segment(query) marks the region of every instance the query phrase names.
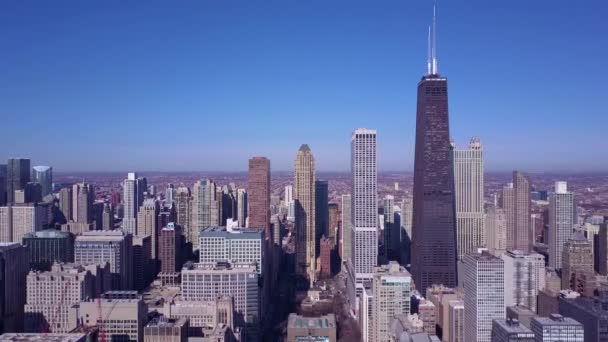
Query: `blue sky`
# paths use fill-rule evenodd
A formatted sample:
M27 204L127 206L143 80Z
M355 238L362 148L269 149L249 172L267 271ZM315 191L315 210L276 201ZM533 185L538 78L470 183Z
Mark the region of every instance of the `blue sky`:
M378 129L380 171L413 170L416 85L426 66L426 36L432 13L431 0L369 1L206 1L169 2L143 1L2 1L0 10L0 160L13 156L30 157L35 164L51 164L59 171L246 170L248 157L263 154L271 159L273 170L290 170L299 145L307 142L315 153L318 170L348 170L350 134L357 126ZM608 170L608 146L606 105L608 46L608 1L463 1L439 1L438 34L439 71L449 79L451 134L459 145L465 145L471 136L480 136L484 145L487 170L568 171Z

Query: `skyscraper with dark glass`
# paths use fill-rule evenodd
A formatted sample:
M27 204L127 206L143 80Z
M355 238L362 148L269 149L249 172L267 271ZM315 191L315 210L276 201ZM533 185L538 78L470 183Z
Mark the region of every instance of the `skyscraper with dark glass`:
M423 293L433 284L442 284L449 287L455 287L457 283L456 258L456 234L455 211L454 180L449 128L448 105L447 78L440 76L437 67L435 36L435 18L433 18L433 31L429 29L428 72L418 83L417 100L413 211L412 262L412 272L417 289Z

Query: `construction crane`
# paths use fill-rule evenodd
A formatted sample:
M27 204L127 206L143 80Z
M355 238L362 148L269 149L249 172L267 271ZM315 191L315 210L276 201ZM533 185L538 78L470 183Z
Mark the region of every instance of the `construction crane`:
M102 313L101 296L97 298L98 316L98 322L97 324L99 332L99 341L102 342L106 342L105 335L104 327L103 326L103 322L107 320L115 307L117 305L118 301L114 301L112 305L106 314L102 319Z
M51 332L51 328L53 328L56 320L59 314L59 312L65 300L70 283L69 278L65 283L61 293L60 299L55 310L54 314L50 317L48 322L47 324L43 326L43 331L45 335Z

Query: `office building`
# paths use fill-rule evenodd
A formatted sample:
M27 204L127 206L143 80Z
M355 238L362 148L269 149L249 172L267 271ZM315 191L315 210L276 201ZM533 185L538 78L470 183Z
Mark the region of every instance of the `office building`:
M295 220L295 206L293 194L293 185L287 185L286 187L285 185L284 196L284 202L287 208L287 219L291 221Z
M218 296L210 300L200 301L188 301L176 300L169 302L165 302L161 312L166 316L173 319L187 319L189 322L189 335L193 337L200 336L202 331L209 331L219 324L223 324L233 330L239 330L235 326L234 302L232 297L228 296Z
M427 74L418 82L413 197L412 256L412 274L418 289L423 292L434 284L443 284L449 287L455 287L457 283L456 261L457 257L454 182L454 169L451 160L451 149L449 124L447 78L440 76L437 67L434 17L433 22L432 48L429 47L429 61L427 65Z
M492 320L505 319L505 293L504 284L505 270L504 261L486 252L476 254L470 254L464 257L464 305L466 326L465 327L465 341L470 342L491 342Z
M52 194L52 167L46 166L33 166L31 175L32 177L32 182L39 183L41 187L41 191L42 199L48 195Z
M527 328L531 328L531 318L540 316L535 313L536 308L534 308L535 311L525 306L514 305L516 306L508 306L506 310L506 315L507 319L513 319L518 321Z
M229 296L234 298L234 309L239 318L235 322L236 327L247 327L247 336L255 341L259 334L259 327L261 316L261 296L258 284L259 278L255 265L231 265L227 263L207 264L197 264L187 263L182 270L181 279L182 300L187 301L206 301L213 300L219 296Z
M82 266L76 267L69 266L64 268L62 264L53 264L51 270L43 272L35 271L30 271L27 277L27 292L25 310L25 332L40 332L67 333L76 328L76 321L69 317L71 307L83 300L95 297L95 277Z
M598 271L600 274L605 276L608 275L608 222L600 224L598 239L597 253Z
M450 303L453 301L461 302L462 298L462 293L458 293L455 289L446 287L442 285L435 285L427 289L426 296L427 300L431 302L435 307L436 327L436 334L439 336L443 336L446 341L450 341L450 326L448 321L449 317Z
M264 228L250 228L228 229L224 227L208 227L200 231L200 250L199 263L214 264L220 261L227 261L232 264L254 264L258 273L262 274L266 266L268 254L267 246L262 242L266 241Z
M7 168L7 164L0 164L0 206L5 206L7 203L7 175L8 171Z
M330 278L332 273L331 270L332 259L331 258L333 246L333 242L327 237L323 236L320 241L320 278L325 279Z
M504 211L506 226L506 249L511 250L517 249L515 245L515 193L514 184L512 182L505 185L502 189L500 196L500 200L499 204L500 208Z
M135 291L119 291L117 292L106 292L101 299L90 299L80 302L78 309L78 318L85 326L96 326L103 330L106 339L110 341L131 341L144 342L144 328L147 321L148 308L144 301L139 297Z
M357 283L357 293L362 293L356 297L360 299L359 307L360 307L358 320L360 328L363 341L373 341L374 336L373 319L374 321L373 310L374 295L371 288L365 288L361 283Z
M565 317L569 317L582 324L584 332L584 342L608 341L608 329L605 328L608 326L608 298L606 293L600 293L600 296L592 298L579 296L580 297L570 296L559 296L559 314Z
M23 238L26 234L42 230L47 227L49 220L49 210L48 206L40 204L15 204L11 206L0 207L0 241L5 242L16 242L21 243Z
M342 249L341 257L343 261L348 261L353 262L352 256L352 252L354 244L351 216L352 213L351 208L351 194L343 194L341 197L341 222L340 245Z
M7 168L7 183L6 187L7 199L7 203L15 203L15 191L20 190L24 190L28 182L30 182L30 160L21 158L12 158L8 159Z
M323 236L328 237L329 235L329 213L328 182L324 180L315 180L315 238L316 254L318 257L320 250L320 241Z
M248 212L249 222L249 227L264 228L266 238L271 236L269 229L270 219L270 160L264 157L254 157L249 160L248 189L248 202L249 208Z
M535 334L528 328L522 325L519 321L512 319L498 319L493 321L492 325L491 340L493 342L535 342Z
M507 220L504 209L502 208L492 206L487 209L485 216L485 227L486 247L490 253L498 257L507 251Z
M311 150L308 145L302 144L296 156L295 162L294 183L294 196L296 216L295 222L296 232L296 274L301 278L306 278L311 286L315 279L316 266L315 225L316 220L315 215L315 161Z
M535 311L537 307L537 297L540 290L544 289L545 285L545 261L543 256L536 253L530 254L517 250L509 251L501 256L504 263L504 291L505 296L504 300L506 306L521 305L528 307Z
M68 263L74 261L74 235L68 232L64 232L53 229L44 230L25 234L22 242L28 249L30 263L30 267L35 270L42 271L46 271L50 270L53 263Z
M36 342L40 341L55 342L86 342L90 340L91 336L90 334L82 333L68 333L64 334L52 333L9 333L0 335L0 342Z
M340 216L339 211L339 205L336 203L328 203L329 217L329 234L327 237L331 240L334 245L336 244L339 233L338 229L339 227Z
M185 243L193 243L190 239L192 237L191 228L191 196L190 189L185 186L179 186L175 191L175 195L173 199L174 205L176 209L176 224L182 228L182 233L185 239Z
M395 209L394 211L395 203L394 196L387 194L383 200L383 223L384 227L383 234L383 245L384 249L383 254L385 259L388 260L399 261L399 227L396 226L395 221Z
M95 195L93 191L89 192L94 188L89 184L83 183L78 189L76 205L77 207L76 212L76 216L74 221L78 223L88 224L92 223L93 219L93 210L92 205Z
M337 326L334 314L330 314L318 317L306 317L291 313L288 318L287 327L287 342L315 341L337 342Z
M594 254L592 243L580 232L576 232L566 242L563 248L562 263L562 289L570 289L586 296L592 296L596 288L596 282L594 266Z
M507 234L507 245L508 249L513 250L517 249L526 252L531 252L534 241L535 241L531 227L531 203L530 196L531 186L528 176L518 171L513 171L513 178L514 189L513 194L513 211L514 215L513 220L513 230L511 235L511 239L509 239L509 234Z
M531 330L535 335L535 342L582 342L587 341L585 338L585 331L583 325L570 317L565 317L555 313L550 315L549 317L534 317L531 321Z
M102 222L101 226L101 230L113 230L114 228L115 221L114 212L114 207L108 202L104 202L103 205L101 220Z
M72 198L73 197L72 192L72 187L62 188L59 192L59 208L65 219L65 222L72 220L72 209L73 205Z
M237 192L237 219L239 227L246 227L246 221L248 213L247 208L248 210L248 206L247 193L245 189L238 189Z
M23 331L24 317L24 306L26 302L26 278L29 268L29 261L27 247L23 246L19 243L4 242L0 242L0 333L15 332L19 332Z
M411 276L405 269L396 262L393 261L386 265L375 268L372 284L372 290L374 297L372 305L372 341L387 341L391 321L394 316L401 314L406 314L410 312L410 298L412 282Z
M192 206L191 210L192 214L190 233L191 232L190 240L193 244L193 249L198 249L198 234L201 229L212 226L219 226L219 207L216 190L216 184L212 181L208 179L204 180L198 181L194 184L192 194Z
M460 300L452 300L447 303L447 312L448 310L447 318L444 322L444 332L443 341L456 342L465 342L465 312L464 301Z
M124 214L122 222L122 229L127 233L135 235L137 234L137 215L139 206L138 201L138 186L137 177L136 173L128 173L127 178L123 182L123 196Z
M141 291L147 287L152 280L152 278L156 273L156 263L152 261L151 252L152 247L150 235L139 235L133 237L132 241L133 245L133 282L135 290Z
M184 318L174 319L167 318L163 316L159 316L154 318L145 325L144 330L144 342L188 342L188 337L189 323L187 319Z
M479 247L485 246L484 205L484 182L483 149L479 138L472 138L467 149L458 149L454 148L453 153L456 214L457 245L458 259L461 260L463 256L475 251Z
M351 202L351 217L354 234L354 250L351 250L358 282L372 279L378 256L378 240L377 236L378 220L377 179L377 149L376 145L377 137L376 130L361 128L354 131L351 137L351 175L352 179Z
M133 288L133 253L132 235L119 230L112 231L93 231L83 232L82 235L77 236L75 242L75 263L80 265L93 264L98 264L102 265L109 261L112 279L112 289L129 290Z
M174 285L179 283L179 274L182 262L180 252L183 245L183 237L180 226L173 223L169 223L160 230L159 243L159 249L158 258L160 262L160 277L163 284L169 284Z
M158 201L152 198L148 198L144 200L137 214L137 221L135 233L134 235L150 236L151 240L151 255L154 260L158 258L158 241L159 229L163 227L158 227L158 216L160 212L160 206Z
M572 236L575 220L575 203L573 193L568 191L566 182L555 182L555 192L549 195L549 212L548 235L549 239L548 243L549 247L549 267L556 269L562 268L562 256L565 243Z

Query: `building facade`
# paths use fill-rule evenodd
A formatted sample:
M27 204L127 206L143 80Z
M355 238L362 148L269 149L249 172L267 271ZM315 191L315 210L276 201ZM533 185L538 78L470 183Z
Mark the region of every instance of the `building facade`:
M49 271L54 262L65 263L74 262L74 235L68 232L64 232L53 229L48 229L31 233L25 234L23 238L23 245L27 246L29 255L30 267L36 270L43 271Z
M254 157L249 160L248 190L248 202L249 208L248 212L249 218L249 226L252 227L264 228L266 232L266 236L271 236L269 229L270 229L270 159L263 157Z
M575 205L573 193L568 191L566 182L555 182L555 192L549 195L549 215L548 230L549 242L548 240L549 267L556 269L561 269L562 265L562 257L564 246L567 241L572 235L574 228L575 219L574 214Z
M405 269L396 262L389 262L389 264L376 268L373 276L372 289L374 296L372 307L372 341L388 341L391 320L397 315L402 314L406 314L410 312L410 300L412 281L411 276Z
M537 253L529 254L516 250L514 251L509 251L501 256L504 263L504 277L505 305L508 306L518 305L525 306L536 312L537 306L537 297L540 290L544 289L545 285L545 261L543 256Z
M300 148L296 156L295 163L294 188L296 239L296 274L307 279L310 284L314 283L316 270L315 221L315 160L311 150L308 145L303 144Z

